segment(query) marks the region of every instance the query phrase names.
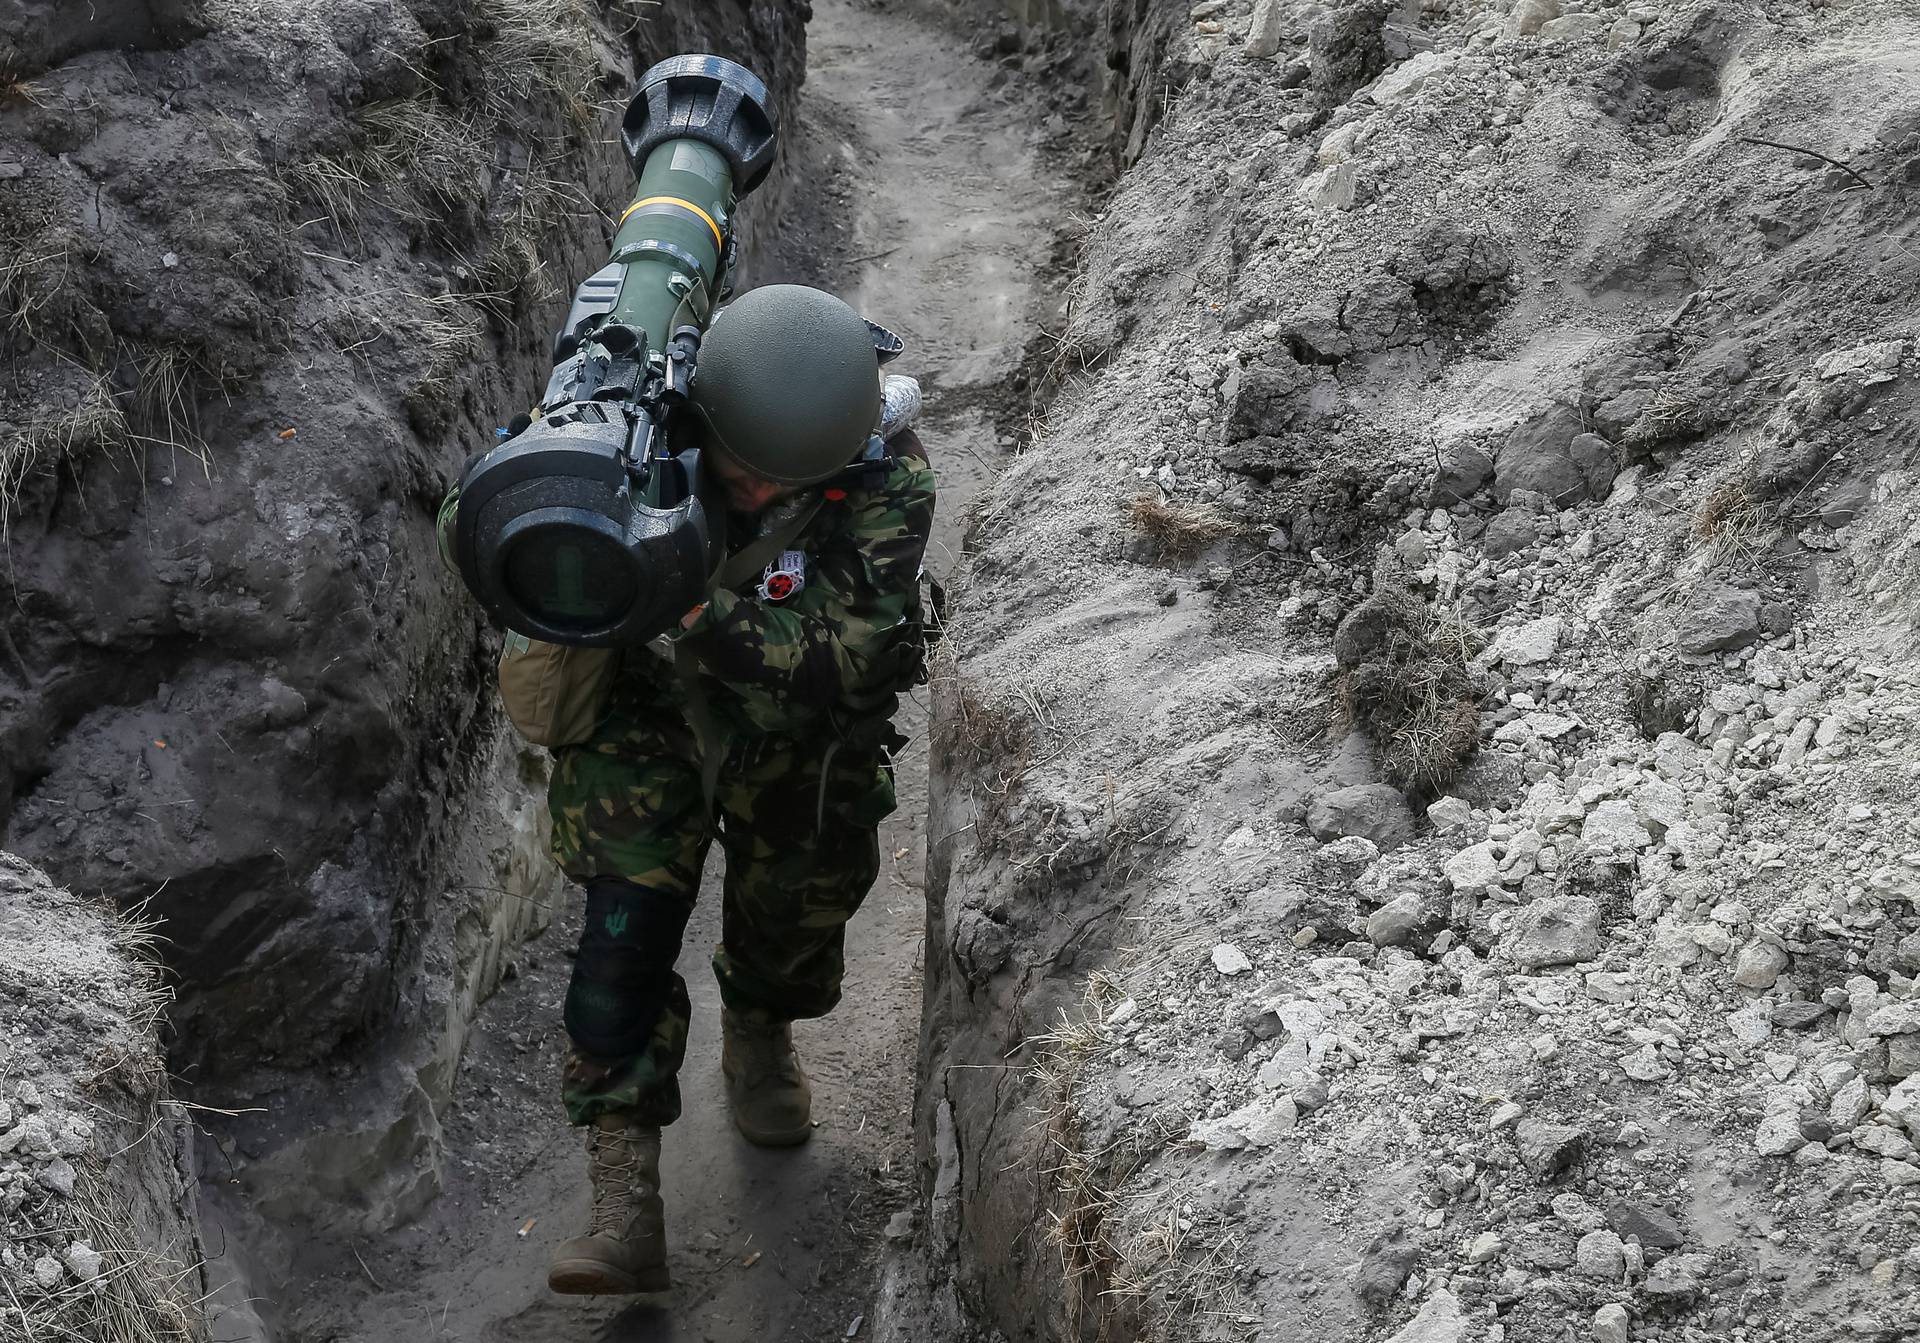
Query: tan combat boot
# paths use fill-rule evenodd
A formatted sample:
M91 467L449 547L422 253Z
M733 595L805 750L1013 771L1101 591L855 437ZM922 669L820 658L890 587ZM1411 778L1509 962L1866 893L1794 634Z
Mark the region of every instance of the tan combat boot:
M756 1024L727 1011L723 1013L723 1066L735 1126L748 1141L767 1148L799 1145L810 1137L810 1086L792 1045L789 1023Z
M593 1199L589 1233L563 1242L556 1250L549 1269L549 1286L553 1292L571 1294L618 1294L666 1290L670 1285L664 1242L664 1224L659 1172L660 1129L631 1122L624 1114L602 1114L587 1127L587 1144Z

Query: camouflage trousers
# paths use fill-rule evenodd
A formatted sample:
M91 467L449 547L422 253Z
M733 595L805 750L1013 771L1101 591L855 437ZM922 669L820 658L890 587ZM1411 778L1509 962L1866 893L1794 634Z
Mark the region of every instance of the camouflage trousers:
M693 735L672 705L616 692L613 709L588 743L559 750L549 792L553 854L569 876L587 888L586 921L565 1008L570 1042L562 1095L571 1123L584 1124L606 1111L634 1112L643 1123L671 1124L681 1111L678 1075L685 1054L690 1008L685 982L673 969L711 842L717 835L725 856L722 940L711 961L726 1008L762 1021L824 1016L840 1000L845 923L859 907L879 871L877 826L895 804L891 769L880 747L772 736L739 739L728 749L709 810Z

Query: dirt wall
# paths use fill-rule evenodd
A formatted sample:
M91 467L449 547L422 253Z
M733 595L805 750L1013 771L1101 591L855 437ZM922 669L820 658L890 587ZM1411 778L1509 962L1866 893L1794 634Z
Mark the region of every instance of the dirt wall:
M790 123L804 71L805 3L762 0L663 6L620 0L339 0L317 5L265 0L119 1L49 25L46 5L15 0L0 9L0 298L8 360L0 388L0 839L72 888L150 911L180 993L169 1018L172 1065L201 1102L249 1112L219 1126L216 1216L236 1232L226 1274L270 1299L292 1252L254 1222L358 1232L404 1221L438 1189L438 1118L474 1005L496 985L515 943L549 917L557 888L544 856L543 755L517 746L493 704L495 637L435 553L433 510L461 466L545 384L548 344L572 280L599 266L631 177L608 130L640 69L669 54L704 49L739 59L765 77ZM747 269L792 240L810 188L803 155L791 155L742 216Z
M193 1125L171 1095L154 1027L167 999L148 937L106 905L65 892L17 857L0 851L0 1021L0 1212L1 1337L134 1338L155 1343L199 1343L208 1337L202 1306L205 1290L192 1169Z
M1914 466L1913 15L1898 5L1242 4L1136 10L1123 39L1159 77L1120 101L1129 173L1090 231L1057 360L1062 386L977 517L939 698L920 1150L936 1279L957 1337L1213 1339L1899 1338L1918 1327L1912 1015L1920 942L1897 780L1911 767L1912 523L1900 500Z

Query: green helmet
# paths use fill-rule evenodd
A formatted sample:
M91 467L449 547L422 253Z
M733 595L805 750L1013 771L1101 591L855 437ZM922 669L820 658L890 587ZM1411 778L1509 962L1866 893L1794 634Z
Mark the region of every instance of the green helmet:
M785 486L813 485L836 474L860 453L878 422L882 405L878 358L872 328L843 301L822 291L798 285L770 285L747 292L715 316L702 342L691 397L693 406L727 455L762 477Z

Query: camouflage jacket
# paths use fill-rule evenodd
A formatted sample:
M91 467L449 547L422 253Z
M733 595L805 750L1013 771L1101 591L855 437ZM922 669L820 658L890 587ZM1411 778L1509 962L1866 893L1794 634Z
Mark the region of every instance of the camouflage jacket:
M920 571L934 516L934 474L918 437L909 431L894 438L889 470L877 487L827 493L821 509L789 547L803 556L800 587L782 600L762 594L760 578L715 593L697 622L674 641L699 667L701 690L718 725L735 734L849 735L884 724L896 707L896 693L910 684L919 665L921 624ZM622 673L670 682L675 678L665 659L650 653L627 659ZM684 697L676 684L671 698Z

